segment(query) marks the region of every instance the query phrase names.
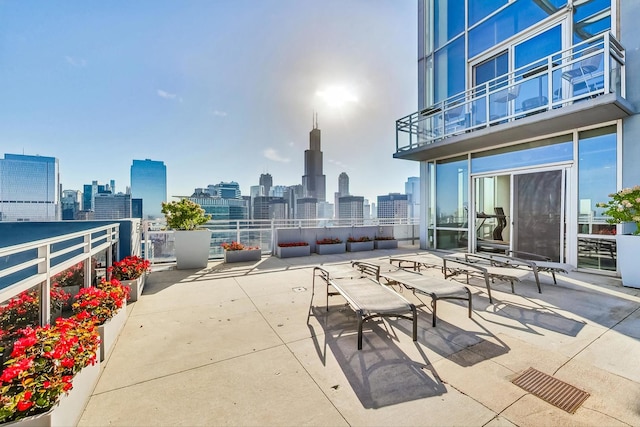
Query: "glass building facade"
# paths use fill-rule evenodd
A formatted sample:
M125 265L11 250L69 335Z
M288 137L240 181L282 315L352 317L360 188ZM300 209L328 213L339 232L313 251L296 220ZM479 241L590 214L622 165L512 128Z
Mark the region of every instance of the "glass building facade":
M131 169L131 198L142 199L143 219L149 219L162 218L161 208L161 204L167 201L167 177L165 162L146 159L144 160L134 160Z
M61 219L59 184L59 168L58 159L51 157L23 155L5 154L4 159L0 159L0 221L55 221Z
M420 161L421 247L431 249L499 252L509 250L533 252L586 269L613 272L617 270L614 234L622 232L621 226L609 225L597 203L607 201L609 193L640 183L640 170L634 166L640 159L640 119L632 106L640 100L640 81L628 77L637 71L640 9L631 2L611 0L419 0L418 5L418 111L397 121L396 158ZM399 138L408 134L409 144Z

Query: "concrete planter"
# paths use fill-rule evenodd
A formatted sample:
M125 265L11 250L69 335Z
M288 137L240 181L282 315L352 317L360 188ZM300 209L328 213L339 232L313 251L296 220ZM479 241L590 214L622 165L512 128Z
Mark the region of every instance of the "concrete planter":
M125 324L127 319L126 308L126 302L117 312L114 316L102 325L98 326L98 330L100 337L100 355L99 360L103 361L110 352Z
M276 246L276 256L280 258L298 257L305 256L310 256L310 244L305 246L296 246L284 247Z
M622 283L624 287L640 288L640 269L638 265L638 255L640 252L640 236L632 235L616 235L617 266L622 278Z
M316 244L316 253L320 255L336 254L345 253L346 249L345 248L345 243L334 243L332 244Z
M392 240L375 240L374 243L374 248L377 249L396 249L398 246L398 241L394 239Z
M121 281L122 284L130 287L130 293L128 301L133 302L137 301L141 295L143 290L146 278L145 279L146 275L143 275L136 279L130 280L125 280Z
M261 249L250 249L248 250L224 251L224 263L249 262L255 262L261 260Z
M191 231L177 230L174 231L175 245L175 252L177 265L176 269L187 269L206 268L208 263L211 240L211 231L207 230L195 230Z
M367 241L365 242L347 242L346 244L346 248L348 252L369 251L373 250L374 248L374 241Z
M42 427L65 426L73 426L77 425L100 376L100 363L98 362L94 365L90 365L84 368L74 376L72 381L73 387L68 394L63 394L56 405L51 409L45 413L27 417L17 421L2 424L2 426L21 427Z

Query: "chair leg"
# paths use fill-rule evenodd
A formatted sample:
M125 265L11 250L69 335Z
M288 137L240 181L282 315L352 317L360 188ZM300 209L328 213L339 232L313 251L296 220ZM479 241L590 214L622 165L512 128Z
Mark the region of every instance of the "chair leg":
M362 350L362 346L363 336L362 338L363 332L363 314L359 309L357 312L357 325L358 329L357 346L358 350Z
M470 319L472 316L472 296L470 291L467 287L466 290L466 291L468 295L468 315Z
M431 297L432 299L431 303L432 311L432 326L434 327L436 326L437 310L437 298L432 295Z

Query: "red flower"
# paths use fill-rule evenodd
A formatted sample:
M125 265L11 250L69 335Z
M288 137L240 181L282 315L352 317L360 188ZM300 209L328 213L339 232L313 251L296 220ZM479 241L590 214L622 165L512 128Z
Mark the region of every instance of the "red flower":
M71 368L74 366L75 362L73 358L64 358L66 359L62 359L61 363L63 367L67 368Z
M29 400L20 400L17 404L16 409L17 407L17 410L22 412L27 410L33 406L33 402L32 402Z

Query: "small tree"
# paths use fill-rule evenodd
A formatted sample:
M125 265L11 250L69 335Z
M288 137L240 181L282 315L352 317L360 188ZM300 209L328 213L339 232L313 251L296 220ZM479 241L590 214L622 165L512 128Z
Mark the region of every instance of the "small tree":
M203 208L197 203L185 198L184 198L179 201L165 202L162 203L162 212L165 216L167 225L168 228L176 230L195 230L199 226L204 224L211 220L211 215L206 214Z

